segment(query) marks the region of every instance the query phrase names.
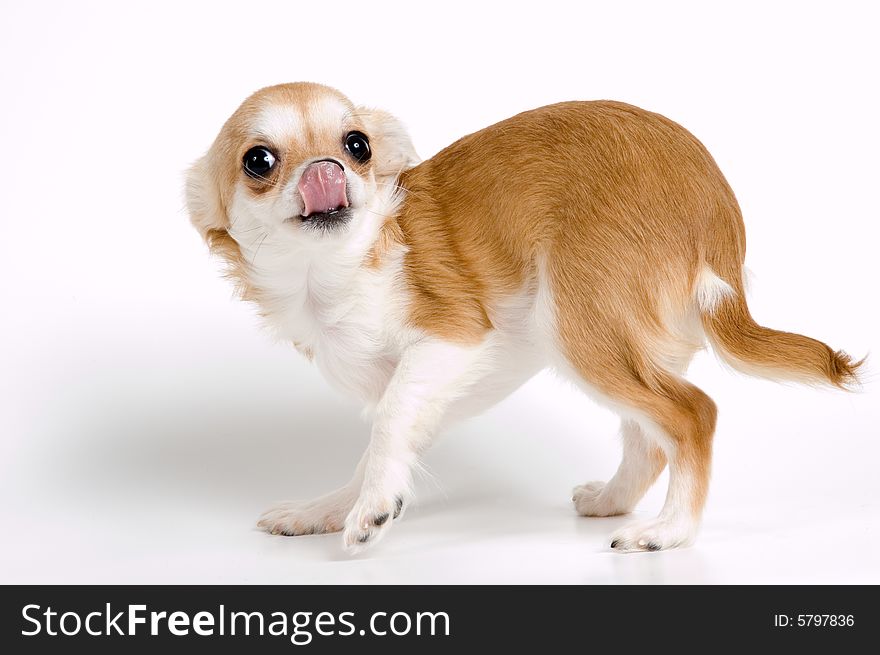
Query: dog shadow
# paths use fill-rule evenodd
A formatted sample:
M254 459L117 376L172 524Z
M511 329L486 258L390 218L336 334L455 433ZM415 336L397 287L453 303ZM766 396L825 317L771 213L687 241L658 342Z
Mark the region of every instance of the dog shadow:
M69 398L55 407L53 451L40 466L42 477L68 494L102 498L138 497L251 508L255 516L276 501L313 498L346 484L369 441L370 425L360 416L358 407L329 391L317 372L306 366L289 376L280 365L250 365L242 360L223 367L221 371L194 367L169 370L157 367L126 378L109 371L83 379L77 387L68 390ZM465 422L445 430L442 441L426 455L430 474L417 478L418 516L427 517L455 510L447 496L454 493L455 503L495 498L512 505L531 502L523 490L517 472L480 461L475 469L468 443L484 437Z
M218 504L265 504L291 496L292 491L305 498L329 491L347 481L367 443L369 428L352 409L328 396L313 402L300 403L292 392L289 399L279 394L261 394L259 389L244 401L233 389L227 393L203 392L194 383L184 395L160 386L136 393L149 399L146 403L141 397L104 406L66 428L70 434L56 455L54 477L65 480L65 486L74 492L142 496L173 496L179 501L211 499ZM103 393L97 389L93 397L102 397Z
M348 560L337 534L290 538L259 534L253 525L259 513L278 500L316 497L347 482L369 440L370 425L360 418L356 407L328 392L315 372L315 385L307 390L281 387L277 379L254 371L231 383L206 379L198 371L178 371L176 380L161 378L127 387L83 386L77 391L78 404L89 408L66 421L66 437L43 472L72 495L86 496L86 501L111 498L129 505L128 513L174 507L179 511L208 514L205 525L222 512L229 513L226 529L252 533L258 554L291 556L303 561ZM359 558L408 557L418 552L492 541L510 544L521 539L562 530L599 550L605 536L632 518L583 519L560 497L535 492L535 483L523 486L521 471L480 461L478 470L461 464L473 458L466 441L482 437L466 423L447 430L440 446L428 453L429 479L416 480L417 499L396 531L401 533L390 548L382 545ZM652 568L652 563L621 562L623 577L632 566ZM136 498L148 499L148 505L127 502Z

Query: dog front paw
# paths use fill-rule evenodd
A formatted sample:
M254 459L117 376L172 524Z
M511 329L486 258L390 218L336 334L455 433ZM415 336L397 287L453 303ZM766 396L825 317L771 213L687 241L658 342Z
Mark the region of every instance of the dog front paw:
M389 496L362 494L346 518L343 534L343 541L345 549L352 554L359 552L376 543L387 533L393 522L401 518L406 504L403 493Z
M356 495L345 488L311 501L292 501L279 503L262 514L256 526L272 534L294 536L338 532L343 529L345 520L355 501Z

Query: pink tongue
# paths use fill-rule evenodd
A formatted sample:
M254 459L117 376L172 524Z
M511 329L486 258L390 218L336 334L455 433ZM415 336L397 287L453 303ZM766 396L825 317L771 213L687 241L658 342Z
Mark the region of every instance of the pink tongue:
M309 165L304 171L298 184L298 190L302 197L304 204L303 216L307 217L315 213L322 213L334 211L349 205L346 193L346 179L342 169L337 163L326 161L321 161Z

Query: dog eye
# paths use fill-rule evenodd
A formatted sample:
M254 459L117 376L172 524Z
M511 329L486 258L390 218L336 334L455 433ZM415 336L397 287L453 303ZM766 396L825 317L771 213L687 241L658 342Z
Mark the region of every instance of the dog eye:
M253 147L246 152L243 158L243 165L246 173L250 176L256 178L265 177L273 167L276 161L275 156L267 149L263 147Z
M345 139L345 149L357 162L365 162L370 159L371 155L368 137L361 132L353 131L348 134Z

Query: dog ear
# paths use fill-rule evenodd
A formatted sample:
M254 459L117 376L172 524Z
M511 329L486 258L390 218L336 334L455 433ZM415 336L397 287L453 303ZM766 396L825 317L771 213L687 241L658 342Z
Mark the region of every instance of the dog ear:
M229 221L222 200L217 182L214 178L208 160L209 155L205 155L189 168L186 178L185 192L187 208L192 223L203 237L208 241L210 235L219 231L225 232L229 226Z
M401 172L418 164L420 160L415 150L408 133L402 122L384 110L362 107L356 109L356 115L362 120L367 134L369 138L373 155L373 169L376 176L380 181L393 182Z

